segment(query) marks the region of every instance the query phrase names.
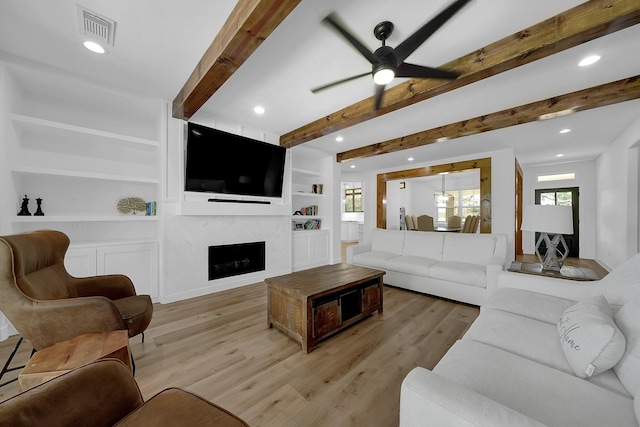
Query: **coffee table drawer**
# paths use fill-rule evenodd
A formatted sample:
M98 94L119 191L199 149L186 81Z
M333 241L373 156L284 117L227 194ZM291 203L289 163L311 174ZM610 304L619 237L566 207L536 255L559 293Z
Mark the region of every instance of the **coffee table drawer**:
M313 337L317 338L330 332L341 326L341 314L338 299L335 299L321 304L314 308L313 321Z
M369 286L363 289L362 303L363 307L363 311L366 312L373 309L378 309L380 306L380 288L377 284Z

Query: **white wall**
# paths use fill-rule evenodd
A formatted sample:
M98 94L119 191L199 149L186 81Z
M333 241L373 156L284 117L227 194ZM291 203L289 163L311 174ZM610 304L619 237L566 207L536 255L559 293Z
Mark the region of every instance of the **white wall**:
M523 205L535 204L535 189L541 189L575 187L579 187L579 217L580 221L579 236L579 254L581 258L596 259L595 241L596 237L596 221L597 199L596 184L597 186L596 161L590 161L566 163L533 167L523 167ZM575 179L547 182L537 182L537 176L575 172ZM523 253L530 254L535 254L535 238L533 232L523 231Z
M596 230L596 256L599 261L609 268L614 268L639 251L639 227L638 223L639 197L639 169L640 118L625 129L604 153L596 161L597 183L597 196L598 200Z

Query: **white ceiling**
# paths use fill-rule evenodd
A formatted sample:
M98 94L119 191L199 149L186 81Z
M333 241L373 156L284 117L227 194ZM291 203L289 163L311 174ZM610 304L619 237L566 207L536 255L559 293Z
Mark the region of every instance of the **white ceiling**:
M12 61L33 61L68 71L113 86L172 101L235 5L235 0L105 0L0 0L0 57ZM201 111L230 121L279 135L373 95L373 83L366 77L314 95L310 88L371 69L365 59L319 21L334 10L372 51L380 45L371 32L376 24L386 19L394 22L395 30L387 43L393 47L447 5L450 0L406 0L399 2L376 0L303 0L253 55L205 105ZM306 144L335 153L539 100L640 74L640 24L635 26L566 51L352 127L339 133L346 140L336 144L336 134L327 135ZM595 159L632 121L640 118L640 101L636 100L549 120L461 138L416 149L355 161L358 170L405 165L410 155L418 162L513 146L522 165ZM582 3L578 0L532 1L524 0L473 0L406 60L413 63L436 67ZM78 27L76 3L116 21L115 45L101 57L84 49ZM602 60L589 68L577 68L577 61L591 53L601 54ZM251 111L255 105L265 106L267 113L258 117ZM557 134L564 127L574 129L566 135ZM554 156L564 154L560 161Z

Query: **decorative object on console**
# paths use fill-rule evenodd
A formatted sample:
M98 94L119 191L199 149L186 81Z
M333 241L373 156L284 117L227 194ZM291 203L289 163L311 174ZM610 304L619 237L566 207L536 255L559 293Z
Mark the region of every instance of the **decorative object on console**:
M136 215L136 212L147 212L147 202L139 197L128 197L121 199L117 202L117 209L119 213L124 214L129 214Z
M28 205L29 199L27 195L25 194L21 205L21 209L18 213L17 215L20 216L31 216L31 213L29 212Z
M35 211L34 216L43 216L45 215L41 208L42 200L44 199L40 198L36 198L37 208L36 213Z
M569 254L569 249L563 235L566 234L573 234L573 215L571 206L551 205L528 205L524 207L523 218L521 229L524 231L532 231L541 233L535 247L536 254L541 264L543 269L549 270L560 271L564 262ZM544 258L541 254L539 249L543 242L547 248ZM550 233L554 236L552 238L548 237Z

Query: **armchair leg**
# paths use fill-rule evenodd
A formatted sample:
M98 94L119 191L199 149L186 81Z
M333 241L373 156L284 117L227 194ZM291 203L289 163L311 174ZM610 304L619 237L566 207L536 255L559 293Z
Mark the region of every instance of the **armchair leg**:
M144 332L141 333L142 337L142 343L144 343L145 337L145 336Z
M3 367L0 371L0 381L4 375L9 372L20 369L24 369L25 365L20 366L11 368L9 366L14 357L18 350L23 340L23 337L20 337L11 353ZM5 383L0 383L0 387L11 383L17 380L17 376L16 378L3 382Z

